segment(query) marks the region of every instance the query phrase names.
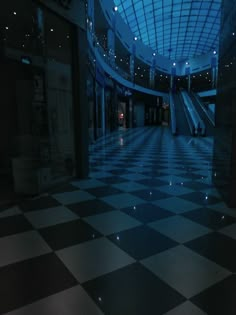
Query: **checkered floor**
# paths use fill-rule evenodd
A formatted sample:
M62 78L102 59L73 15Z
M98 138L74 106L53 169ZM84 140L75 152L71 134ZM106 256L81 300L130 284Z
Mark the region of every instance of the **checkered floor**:
M0 314L19 315L161 315L236 315L236 211L226 207L211 181L211 168L212 138L204 138L172 137L168 129L163 127L151 127L119 131L99 140L90 149L90 161L91 169L90 178L86 180L75 180L51 193L32 199L0 212Z

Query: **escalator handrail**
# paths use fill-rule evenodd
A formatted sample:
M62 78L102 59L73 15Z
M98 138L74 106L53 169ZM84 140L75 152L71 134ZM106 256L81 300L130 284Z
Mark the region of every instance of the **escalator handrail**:
M181 91L182 98L184 102L185 108L186 109L188 114L187 117L189 116L191 120L193 126L191 127L193 128L192 131L193 131L195 135L205 135L206 130L204 122L202 120L194 107L194 106L191 99L187 93L186 91Z
M182 94L180 93L182 104L183 102L183 107L185 115L187 120L191 135L193 136L197 133L195 133L195 128L194 123L190 114L187 107L185 106L185 102Z
M202 110L205 114L211 124L215 127L215 123L213 117L212 118L210 114L209 116L209 113L205 108L202 103L199 96L198 97L195 93L191 92L191 94L197 102L199 106L200 106Z
M173 135L176 135L177 131L176 120L176 112L175 105L172 93L170 92L169 98L170 100L170 104L171 120L171 130Z

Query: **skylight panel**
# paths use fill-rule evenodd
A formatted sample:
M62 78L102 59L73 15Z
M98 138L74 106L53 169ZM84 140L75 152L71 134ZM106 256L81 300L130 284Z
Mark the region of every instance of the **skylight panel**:
M203 50L206 53L218 45L218 35L220 27L220 14L221 0L149 0L114 0L115 6L116 4L123 20L129 25L132 32L146 44L165 56L176 59L178 51L178 56L180 51L183 53L187 51L189 57L201 54ZM202 42L201 49L198 48Z

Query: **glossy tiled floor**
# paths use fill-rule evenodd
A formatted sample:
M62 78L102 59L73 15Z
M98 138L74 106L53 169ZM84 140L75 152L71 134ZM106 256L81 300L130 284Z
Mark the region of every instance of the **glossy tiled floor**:
M155 127L119 131L98 141L91 149L91 172L89 180L75 180L51 193L24 202L0 213L0 314L17 315L155 315L161 314L170 315L236 315L236 210L228 209L212 185L211 176L211 162L212 138L202 138L172 137L167 128Z

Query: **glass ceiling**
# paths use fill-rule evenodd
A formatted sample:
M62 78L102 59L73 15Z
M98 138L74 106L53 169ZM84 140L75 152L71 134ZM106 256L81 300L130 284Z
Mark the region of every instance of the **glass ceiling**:
M129 25L133 33L145 44L151 47L157 52L173 60L179 60L208 53L208 52L218 48L218 37L220 26L221 0L132 0L113 0L125 23Z

